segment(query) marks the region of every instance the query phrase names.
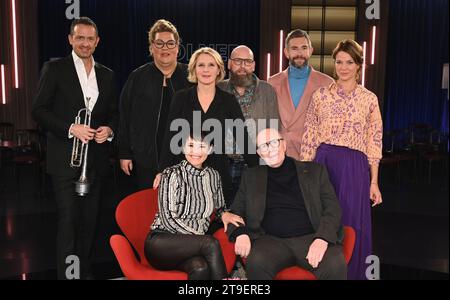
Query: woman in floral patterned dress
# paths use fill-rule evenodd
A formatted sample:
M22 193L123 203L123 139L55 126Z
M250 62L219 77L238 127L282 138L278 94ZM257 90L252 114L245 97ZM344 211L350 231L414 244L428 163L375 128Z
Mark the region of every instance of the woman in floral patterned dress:
M356 242L352 258L348 267L348 279L366 279L365 273L367 268L366 259L372 252L371 215L370 200L373 206L380 204L382 199L378 184L378 168L382 153L382 120L376 95L358 84L363 65L363 51L360 45L352 40L344 40L339 43L333 52L333 58L335 62L335 73L337 80L328 87L321 88L315 92L307 113L301 149L301 160L314 161L326 166L342 208L344 225L352 226L356 232Z

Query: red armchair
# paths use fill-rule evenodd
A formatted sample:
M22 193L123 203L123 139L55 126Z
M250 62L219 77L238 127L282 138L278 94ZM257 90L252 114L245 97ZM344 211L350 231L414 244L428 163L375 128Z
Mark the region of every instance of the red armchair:
M300 267L294 266L295 267L290 267L283 270L276 275L275 280L316 280L317 278L310 272ZM349 226L344 226L344 233L343 250L345 259L347 264L348 264L351 258L354 247L355 241L355 232L353 228Z
M116 210L116 220L118 224L125 236L119 234L113 235L110 239L110 244L122 271L127 279L136 280L187 280L187 274L180 271L161 271L153 268L146 258L144 252L144 243L158 209L157 194L157 190L147 189L128 196L120 202ZM227 271L231 272L236 259L234 251L234 245L229 242L222 228L213 235L220 243L225 260ZM137 258L132 248L137 252Z

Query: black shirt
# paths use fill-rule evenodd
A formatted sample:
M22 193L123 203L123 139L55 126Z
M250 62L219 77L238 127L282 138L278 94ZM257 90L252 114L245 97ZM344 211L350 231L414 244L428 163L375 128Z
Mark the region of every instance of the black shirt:
M228 160L226 154L224 154L225 140L227 130L226 125L226 120L235 120L239 119L245 121L239 104L234 96L217 88L215 96L207 111L203 111L198 98L196 86L177 92L173 97L167 122L165 138L161 154L159 167L161 171L167 167L180 163L184 158L184 154L174 155L170 148L170 140L180 132L169 131L171 122L176 119L185 119L192 127L193 121L193 112L200 113L202 123L210 119L220 122L222 132L220 141L214 141L214 148L215 152L209 155L205 163L206 166L210 166L218 171L221 177L227 208L232 204L232 189L230 173L228 167ZM250 148L255 147L251 142L248 136L248 132L245 130L245 141L246 147L244 157L248 166L254 166L258 164L259 160L256 154L247 154Z
M164 139L169 111L171 102L173 96L173 92L170 86L163 86L162 89L162 95L161 108L159 116L159 121L157 125L158 126L157 135L157 150L158 155L160 155Z
M268 168L267 197L264 219L263 218L262 227L268 234L283 238L307 235L315 232L306 209L305 204L299 183L296 167L292 158L287 157L279 168Z

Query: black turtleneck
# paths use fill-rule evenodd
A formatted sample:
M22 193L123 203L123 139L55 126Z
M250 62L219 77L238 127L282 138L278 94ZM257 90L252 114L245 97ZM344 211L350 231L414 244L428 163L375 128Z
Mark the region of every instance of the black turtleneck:
M296 166L292 158L287 157L279 168L268 168L267 197L265 213L262 225L267 234L273 235L279 237L285 238L310 234L314 232L309 216L306 209L304 199L300 188Z

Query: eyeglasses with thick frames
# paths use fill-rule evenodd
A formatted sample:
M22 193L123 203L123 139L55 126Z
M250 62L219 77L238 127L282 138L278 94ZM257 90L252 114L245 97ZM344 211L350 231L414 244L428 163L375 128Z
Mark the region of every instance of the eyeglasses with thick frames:
M269 147L272 149L278 149L278 148L280 145L280 141L285 140L282 138L278 138L280 139L275 139L262 144L257 147L257 150L261 152L261 153L265 153L269 151Z
M173 49L177 46L177 42L174 40L170 40L166 42L163 42L165 41L157 39L159 40L157 40L153 42L154 46L158 49L162 49L165 45L168 49Z
M230 58L230 59L235 65L240 66L243 64L246 66L251 66L254 62L254 60L252 59L233 58Z

